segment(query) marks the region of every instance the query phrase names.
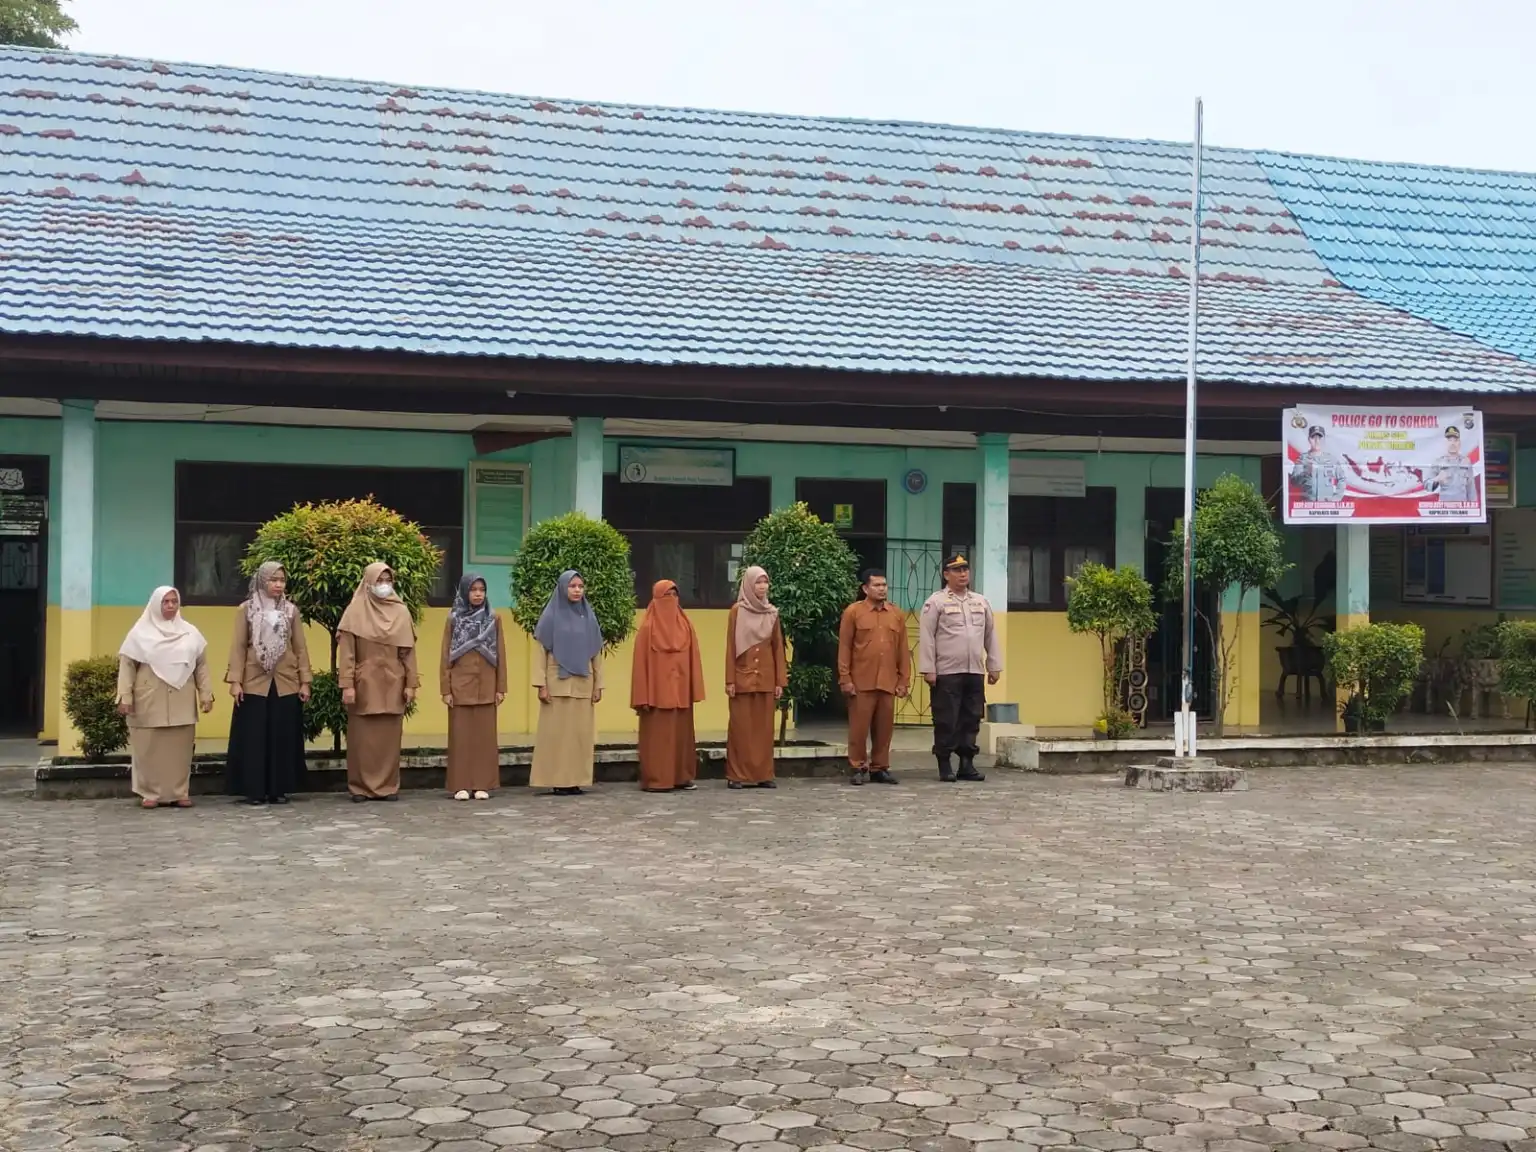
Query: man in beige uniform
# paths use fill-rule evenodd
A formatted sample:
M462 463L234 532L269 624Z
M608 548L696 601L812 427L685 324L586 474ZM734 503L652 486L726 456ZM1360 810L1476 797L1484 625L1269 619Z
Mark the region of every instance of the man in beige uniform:
M955 554L943 565L945 588L929 598L922 608L919 631L919 672L931 688L930 698L934 725L934 751L941 781L950 782L957 779L950 757L957 752L960 760L959 781L980 781L985 778L973 765L979 749L977 741L985 703L985 683L995 684L1001 676L1003 663L994 625L993 610L984 596L969 589L970 568L964 554Z

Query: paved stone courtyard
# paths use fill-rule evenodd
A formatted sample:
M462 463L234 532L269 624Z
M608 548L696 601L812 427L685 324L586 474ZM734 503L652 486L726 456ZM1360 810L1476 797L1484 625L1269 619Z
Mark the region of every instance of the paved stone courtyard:
M517 791L476 807L417 793L396 804L352 805L332 796L256 811L209 799L191 811L143 812L124 802L0 802L0 1149L311 1149L317 1152L472 1152L516 1146L746 1152L808 1148L1266 1152L1375 1147L1395 1152L1536 1150L1536 776L1527 768L1260 771L1242 796L1131 794L1108 780L994 777L981 787L943 786L914 770L900 789L790 780L776 792L647 795L616 785L568 802Z

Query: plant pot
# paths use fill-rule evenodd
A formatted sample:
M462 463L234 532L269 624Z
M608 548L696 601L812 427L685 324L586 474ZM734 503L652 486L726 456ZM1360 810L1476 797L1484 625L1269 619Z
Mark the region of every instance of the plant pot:
M1385 720L1375 720L1365 721L1356 714L1345 714L1344 719L1345 731L1347 735L1358 736L1381 734L1386 730Z

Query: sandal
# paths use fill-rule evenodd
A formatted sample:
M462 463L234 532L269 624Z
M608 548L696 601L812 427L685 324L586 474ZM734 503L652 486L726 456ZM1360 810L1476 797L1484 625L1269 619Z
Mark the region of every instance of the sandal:
M156 801L148 799L141 800L141 807L145 809L155 809L159 806Z

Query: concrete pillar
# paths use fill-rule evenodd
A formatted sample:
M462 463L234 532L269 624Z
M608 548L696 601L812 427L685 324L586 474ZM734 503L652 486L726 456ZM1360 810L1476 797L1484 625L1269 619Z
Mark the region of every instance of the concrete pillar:
M96 426L94 401L65 400L62 405L62 442L59 473L60 481L51 529L60 534L60 624L58 649L48 657L61 692L70 663L93 656L95 463L96 459ZM60 708L59 752L65 756L80 753L79 734Z
M1336 576L1336 632L1346 631L1370 624L1370 526L1342 523L1335 526ZM1347 701L1348 692L1336 686L1337 704L1341 710ZM1336 723L1339 731L1344 731L1344 722L1341 715Z
M1008 435L1003 433L984 433L977 436L981 464L976 505L975 556L971 558L974 585L987 596L995 611L1001 613L1007 610L1008 594L1009 496L1009 468Z
M603 472L603 436L604 420L600 417L578 417L573 419L572 435L574 443L574 509L595 519L602 518Z

